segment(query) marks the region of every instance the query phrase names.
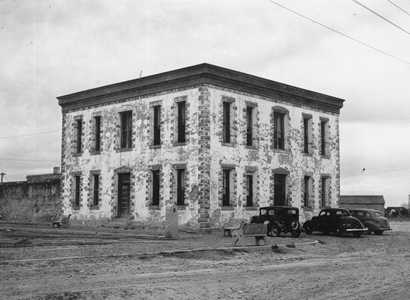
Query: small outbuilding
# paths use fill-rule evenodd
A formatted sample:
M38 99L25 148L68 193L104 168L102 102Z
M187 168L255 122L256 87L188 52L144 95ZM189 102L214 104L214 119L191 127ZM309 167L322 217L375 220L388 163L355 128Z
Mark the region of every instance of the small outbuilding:
M341 195L340 197L339 206L343 208L352 209L360 208L375 209L380 211L384 213L385 201L383 195Z

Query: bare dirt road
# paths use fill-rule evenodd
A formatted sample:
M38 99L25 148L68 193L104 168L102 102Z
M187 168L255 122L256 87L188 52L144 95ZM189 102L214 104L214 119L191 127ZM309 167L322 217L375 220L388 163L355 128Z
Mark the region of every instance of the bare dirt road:
M215 247L228 246L231 242L229 238L222 238L220 233L200 236L188 235L177 241L120 238L111 240L116 234L101 239L83 238L78 232L65 244L56 237L48 241L45 234L28 234L21 228L14 231L0 226L0 241L6 241L15 237L30 236L31 245L27 247L14 247L0 248L0 299L218 299L410 299L410 224L392 224L394 231L381 236L367 236L357 238L316 235L298 238L272 238L271 243L281 245L274 251L267 247L262 251L249 250L240 252L220 251L209 251L154 254L160 251L169 251L182 248ZM319 244L297 244L295 248L285 247L293 242L300 243L312 241L321 240Z

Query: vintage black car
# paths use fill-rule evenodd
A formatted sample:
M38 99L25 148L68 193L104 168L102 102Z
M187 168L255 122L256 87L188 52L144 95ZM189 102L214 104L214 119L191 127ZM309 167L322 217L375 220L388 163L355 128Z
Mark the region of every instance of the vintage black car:
M250 223L264 223L268 225L267 228L268 235L273 236L279 236L283 233L290 233L294 237L298 237L301 232L301 227L299 221L299 212L298 208L286 206L271 206L267 207L261 207L259 210L259 215L251 217Z
M369 234L373 232L377 235L382 235L384 231L391 230L388 220L384 217L383 213L377 210L371 209L349 209L350 213L355 217L359 219L364 225L364 226L368 228L368 232Z
M311 220L306 221L303 225L303 229L307 234L311 234L312 232L317 231L321 232L325 234L334 233L340 235L348 233L352 233L354 236L358 237L362 234L367 231L367 228L361 223L359 219L353 217L347 209L335 208L328 208L321 210L318 216L314 216Z

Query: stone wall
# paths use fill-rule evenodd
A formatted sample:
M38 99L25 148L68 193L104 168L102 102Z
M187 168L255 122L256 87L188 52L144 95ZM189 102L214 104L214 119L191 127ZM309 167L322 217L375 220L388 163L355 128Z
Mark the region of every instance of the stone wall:
M221 225L232 219L249 217L257 213L257 207L273 204L273 178L275 173L287 174L287 204L301 208L301 219L308 218L320 209L320 178L324 176L329 179L328 206L337 206L339 195L339 115L315 108L291 104L283 97L265 98L210 85L204 84L190 88L126 99L102 106L95 106L63 112L62 184L63 211L78 220L109 219L116 217L118 174L126 170L131 173L131 218L151 224L163 223L166 219L166 210L175 205L175 170L183 165L186 169L185 195L187 206L178 207L179 224L187 223L204 228ZM273 112L278 109L286 111L286 129L285 150L273 150L272 128ZM131 110L133 114L132 150L124 151L119 150L120 130L119 112ZM176 102L181 99L187 100L187 142L181 145L176 143ZM233 170L233 198L231 207L221 207L222 169L225 165ZM232 109L232 143L228 145L222 143L222 101L230 101ZM152 146L152 108L154 104L161 104L161 146ZM96 171L101 176L101 204L96 208L90 208L90 177ZM160 168L161 199L159 206L150 206L151 171ZM255 110L254 146L246 147L246 107L251 102ZM101 142L101 153L92 152L92 117L100 114L102 123ZM306 113L312 117L312 141L310 154L303 154L303 117ZM255 207L245 207L246 199L245 174L250 170L255 173ZM323 118L328 120L328 156L320 156L320 122ZM83 122L83 150L81 154L74 154L75 130L74 123L80 117ZM74 174L81 174L81 197L79 210L71 206L73 196L72 179ZM308 174L312 178L311 208L303 208L303 177Z
M51 175L28 176L26 181L0 183L0 215L2 220L25 222L48 222L53 217L60 213L61 213L60 196L60 175Z

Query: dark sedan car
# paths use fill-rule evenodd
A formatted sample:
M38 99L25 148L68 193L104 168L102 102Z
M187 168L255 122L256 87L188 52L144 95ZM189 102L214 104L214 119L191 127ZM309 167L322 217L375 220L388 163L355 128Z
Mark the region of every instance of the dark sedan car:
M279 236L283 233L290 233L294 237L299 237L301 231L301 227L299 221L299 209L295 207L285 206L271 206L267 207L261 207L259 211L259 215L251 217L250 223L262 223L267 224L268 230L268 235L273 236Z
M382 235L384 231L391 230L388 220L384 217L383 213L377 210L369 209L350 209L351 214L355 217L359 219L368 229L368 233L372 233L373 232L378 235Z
M303 226L304 229L307 234L310 234L315 231L323 232L324 234L335 233L339 235L348 233L352 233L354 236L359 237L363 233L367 231L367 229L360 221L360 220L351 215L349 211L345 209L337 208L328 208L321 210L318 216L314 216L311 220L305 222Z

